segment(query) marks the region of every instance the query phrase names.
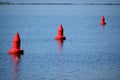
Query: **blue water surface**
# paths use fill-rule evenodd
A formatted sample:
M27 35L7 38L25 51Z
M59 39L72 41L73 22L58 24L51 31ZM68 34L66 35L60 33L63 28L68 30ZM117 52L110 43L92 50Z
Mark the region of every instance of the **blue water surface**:
M91 15L85 14L79 14L77 15L73 14L67 15L66 12L64 16L63 12L59 14L55 13L48 15L48 13L45 15L41 14L33 15L17 15L19 14L13 15L14 14L10 15L5 14L0 16L0 80L120 80L120 25L120 15L112 13L107 13L107 10L105 13L106 25L102 27L99 23L102 15L102 13L100 13L95 10L95 16L94 13L90 14ZM14 36L16 32L20 32L19 33L21 40L21 47L24 51L24 55L22 55L20 59L18 59L14 58L14 55L10 55L9 56L8 51L12 46L12 41ZM64 29L64 34L66 37L66 39L60 46L60 42L54 39L57 34L57 30L60 24L62 24ZM88 11L89 13L89 10L85 10ZM54 11L57 9L53 10Z

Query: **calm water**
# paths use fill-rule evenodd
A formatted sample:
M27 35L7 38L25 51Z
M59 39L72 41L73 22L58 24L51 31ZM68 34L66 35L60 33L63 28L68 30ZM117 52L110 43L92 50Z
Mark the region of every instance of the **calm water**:
M92 14L90 11L92 8L89 9L84 11L81 13L87 12L85 11L90 12L90 14L91 15L82 15L84 14L76 15L73 14L69 15L63 15L63 12L59 14L55 13L57 15L47 15L48 13L45 15L39 15L36 13L38 15L1 15L0 18L0 80L120 80L120 25L120 15L115 15L118 13L109 13L109 11L113 11L108 9L108 13L104 11L107 24L103 27L99 25L100 20L102 15L102 12L100 13L95 10L92 11L97 12ZM12 44L12 40L16 32L19 32L21 39L21 47L24 51L24 55L22 55L20 59L16 59L16 55L10 55L8 54L8 50L10 49ZM64 34L66 37L68 39L61 43L58 41L54 40L54 38L57 34L57 30L59 26L62 22L64 29ZM17 10L16 12L12 12L14 13L18 13ZM68 10L68 12L71 11L72 10ZM18 9L16 8L14 7L14 9ZM1 6L4 7L6 6ZM14 6L9 6L12 7ZM57 9L53 10L54 11Z

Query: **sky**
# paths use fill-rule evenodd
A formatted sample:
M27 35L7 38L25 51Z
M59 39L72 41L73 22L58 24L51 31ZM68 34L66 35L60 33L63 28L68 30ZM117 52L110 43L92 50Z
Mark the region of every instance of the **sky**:
M0 1L4 1L5 3L5 1L12 2L34 2L38 3L36 2L42 3L42 2L46 3L50 2L51 3L55 2L56 3L120 3L120 0L0 0Z

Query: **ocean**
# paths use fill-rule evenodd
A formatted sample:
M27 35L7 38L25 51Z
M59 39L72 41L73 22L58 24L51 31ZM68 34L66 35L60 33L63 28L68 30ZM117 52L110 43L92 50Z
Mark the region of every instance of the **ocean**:
M55 6L49 5L39 5L35 6L31 5L1 5L0 22L0 80L120 80L120 26L120 22L119 8L120 6L98 5L53 5ZM8 50L11 49L14 36L18 32L21 39L21 49L24 49L24 54L20 58L16 58L16 55L9 55ZM60 41L55 40L55 36L57 35L58 28L62 23L64 30L64 36L66 36L66 40ZM100 22L101 18L104 14L107 25L101 27Z

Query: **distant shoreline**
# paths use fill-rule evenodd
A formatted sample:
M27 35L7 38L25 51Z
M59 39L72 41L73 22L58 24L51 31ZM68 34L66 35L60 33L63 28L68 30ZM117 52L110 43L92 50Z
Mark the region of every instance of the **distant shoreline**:
M0 2L0 5L120 5L120 3L18 3L4 2Z

